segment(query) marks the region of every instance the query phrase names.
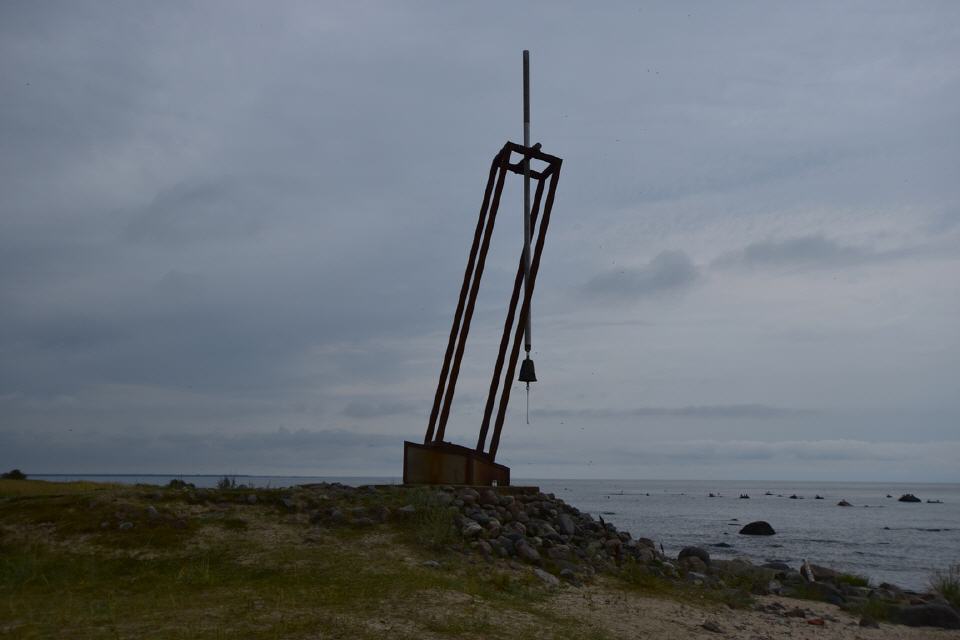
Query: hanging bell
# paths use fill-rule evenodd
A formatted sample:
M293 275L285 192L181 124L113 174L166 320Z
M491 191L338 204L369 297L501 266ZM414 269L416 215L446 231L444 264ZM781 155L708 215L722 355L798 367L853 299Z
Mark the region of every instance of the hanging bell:
M533 360L528 356L522 361L518 381L528 383L537 381Z

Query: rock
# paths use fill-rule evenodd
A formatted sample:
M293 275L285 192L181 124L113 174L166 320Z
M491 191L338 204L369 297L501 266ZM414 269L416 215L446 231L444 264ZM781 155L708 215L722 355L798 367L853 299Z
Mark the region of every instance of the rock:
M724 630L716 622L710 621L706 621L700 625L703 629L715 633L724 633Z
M691 582L696 585L703 585L707 581L707 577L704 572L693 571L689 571L686 576L687 580ZM697 560L699 559L692 558L689 560Z
M711 547L720 548L730 548L733 546L725 542L721 542L719 543L715 543L710 545Z
M914 503L918 503L923 502L919 498L912 494L904 494L897 500L900 502Z
M560 580L555 576L539 568L534 568L533 571L534 575L538 578L549 588L554 589L560 587Z
M575 534L576 527L572 518L568 514L564 513L559 515L557 522L560 532L565 535L571 536Z
M160 515L158 511L153 505L149 505L146 509L146 514L149 519L156 519L160 517Z
M775 535L775 531L769 523L765 521L756 521L748 524L741 528L739 532L742 535L762 535L764 536Z
M845 507L849 507L854 506L846 500L842 500L836 504L838 505L836 506Z
M488 541L480 539L476 543L477 547L486 560L492 560L494 551L492 545Z
M133 528L134 528L134 524L128 521L124 521L119 523L118 528L120 530L129 530Z
M281 497L280 504L289 510L296 510L297 506L295 502L292 498L288 497Z
M699 558L705 566L710 564L710 555L706 550L700 547L692 546L688 546L681 550L678 555L678 561L684 560L684 558L693 557Z
M811 563L805 563L800 569L800 574L809 581L827 581L834 582L843 574L832 569Z
M789 571L791 570L790 566L782 562L774 561L765 563L760 567L770 569L777 571Z
M868 615L863 615L858 623L860 627L868 628L872 628L879 629L880 627L879 623L873 618Z
M517 554L520 558L532 563L539 563L541 560L540 556L536 549L531 546L526 540L522 539L514 543L514 545Z
M416 512L416 508L413 504L408 504L404 506L397 509L396 510L397 515L401 517L408 517L414 515Z
M653 540L643 537L641 537L636 539L637 544L641 545L646 546L653 550L656 550L656 546Z
M575 586L581 586L582 584L576 574L572 569L566 567L561 570L559 576L561 579Z
M464 538L469 539L479 537L483 531L483 527L473 520L469 520L462 525L461 534Z
M679 561L680 568L689 573L695 573L699 574L706 573L707 567L705 563L699 558L695 556L688 556Z
M482 505L495 505L499 504L499 499L496 493L491 489L484 489L479 494L478 502Z
M257 502L257 496L254 494L248 494L246 497L246 502L250 505L255 505Z
M427 560L422 563L423 567L434 569L440 569L441 567L440 563L435 560Z
M826 625L825 624L825 620L822 618L812 618L807 620L807 623L811 625L822 626Z
M903 607L895 611L893 616L896 621L907 626L915 627L920 626L936 627L947 629L960 629L960 615L951 607L939 604L925 604L923 605L914 605Z

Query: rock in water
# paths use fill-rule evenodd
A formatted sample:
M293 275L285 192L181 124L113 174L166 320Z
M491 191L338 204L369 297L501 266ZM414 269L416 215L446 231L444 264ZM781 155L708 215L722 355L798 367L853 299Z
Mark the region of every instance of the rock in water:
M849 507L853 506L852 504L845 500L840 500L842 501L838 502L837 506L845 507Z
M688 546L681 550L678 555L678 561L681 561L688 557L694 557L698 558L706 565L710 565L710 555L705 549L693 546Z
M742 535L762 535L766 536L771 535L775 535L775 531L769 523L765 521L755 521L744 526L739 532Z
M920 503L921 499L917 498L915 495L907 493L901 496L898 500L899 502Z

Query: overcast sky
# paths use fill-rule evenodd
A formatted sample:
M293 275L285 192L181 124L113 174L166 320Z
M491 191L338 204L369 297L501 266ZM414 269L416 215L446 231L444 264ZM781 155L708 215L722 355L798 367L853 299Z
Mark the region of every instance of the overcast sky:
M38 472L169 472L400 476L403 439L422 440L490 160L507 139L521 140L521 50L532 53L533 139L565 160L534 304L534 353L539 379L531 393L531 425L524 424L522 387L517 383L498 458L518 477L901 480L960 481L960 5L954 2L524 4L421 2L6 2L0 10L0 467ZM521 239L521 190L515 181L506 190L450 424L449 440L473 445Z

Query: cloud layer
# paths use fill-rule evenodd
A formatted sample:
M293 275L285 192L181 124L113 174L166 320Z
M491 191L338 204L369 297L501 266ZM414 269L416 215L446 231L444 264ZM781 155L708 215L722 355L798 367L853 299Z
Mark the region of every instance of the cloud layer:
M531 393L533 424L527 429L515 394L500 451L517 475L685 475L877 478L960 479L957 471L922 463L953 441L960 416L957 276L960 272L960 141L955 133L960 97L958 6L952 3L843 5L639 6L624 1L595 12L574 4L460 6L215 2L202 5L8 2L0 5L0 132L0 466L52 471L266 471L322 474L395 470L401 441L423 436L490 159L506 139L519 139L519 44L533 55L533 138L565 160L534 304L534 355L540 380ZM451 440L470 443L476 436L522 235L519 184L506 187L448 430ZM637 453L633 467L620 452L668 451L669 466ZM909 454L893 471L884 456L901 443ZM747 469L737 451L765 452ZM864 452L848 465L830 451Z

